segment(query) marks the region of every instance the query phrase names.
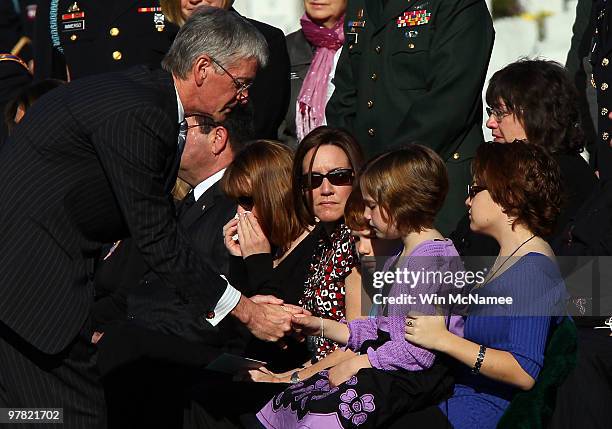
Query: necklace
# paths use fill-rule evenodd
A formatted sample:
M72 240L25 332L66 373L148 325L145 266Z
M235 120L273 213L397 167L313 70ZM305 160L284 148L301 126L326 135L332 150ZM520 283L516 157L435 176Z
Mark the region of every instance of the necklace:
M499 266L495 271L493 271L491 275L487 277L487 279L479 286L477 287L482 287L486 285L489 281L493 279L494 277L509 260L526 244L534 238L535 238L535 234L529 238L521 243ZM499 258L499 254L493 265L494 268Z

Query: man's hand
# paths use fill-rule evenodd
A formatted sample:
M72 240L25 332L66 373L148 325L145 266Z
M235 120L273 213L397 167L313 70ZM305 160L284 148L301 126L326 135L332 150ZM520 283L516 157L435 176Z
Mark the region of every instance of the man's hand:
M240 300L231 313L245 325L253 335L262 340L273 342L277 341L291 331L291 317L293 313L285 309L287 307L280 305L283 301L273 297L267 296L257 296L252 300L242 295Z

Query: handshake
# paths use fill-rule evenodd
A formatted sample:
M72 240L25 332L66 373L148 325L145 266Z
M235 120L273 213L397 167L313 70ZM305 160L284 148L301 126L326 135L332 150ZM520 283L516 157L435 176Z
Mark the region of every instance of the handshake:
M290 304L286 304L280 299L273 296L265 295L257 295L250 298L242 296L239 302L231 314L244 324L254 336L264 341L275 342L290 334L300 339L305 335L311 334L309 329L304 329L304 325L302 322L310 321L314 319L309 311L301 307Z

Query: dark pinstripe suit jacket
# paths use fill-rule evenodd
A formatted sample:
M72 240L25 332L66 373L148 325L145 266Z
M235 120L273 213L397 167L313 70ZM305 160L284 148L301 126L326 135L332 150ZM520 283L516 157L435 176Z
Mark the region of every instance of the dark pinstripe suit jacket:
M0 320L28 342L45 353L56 353L66 347L84 325L93 299L93 262L102 244L130 236L136 241L146 262L166 284L175 287L183 299L194 304L202 316L213 308L225 289L225 282L214 272L210 263L192 250L183 231L177 224L171 200L164 188L175 172L178 130L176 97L171 77L168 73L140 67L125 72L100 75L76 81L48 94L35 104L0 152Z

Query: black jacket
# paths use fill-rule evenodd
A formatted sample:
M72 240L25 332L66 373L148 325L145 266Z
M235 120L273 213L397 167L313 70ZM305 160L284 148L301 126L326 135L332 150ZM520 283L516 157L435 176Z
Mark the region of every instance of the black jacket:
M227 285L206 261L195 252L183 230L177 224L167 185L174 182L178 166L177 153L178 119L176 95L170 74L138 67L126 72L101 75L76 81L51 91L35 104L0 151L0 276L0 320L31 344L45 353L56 353L66 347L83 326L93 301L93 266L103 244L131 236L136 242L146 262L165 283L177 289L185 301L192 302L200 315L211 313Z

